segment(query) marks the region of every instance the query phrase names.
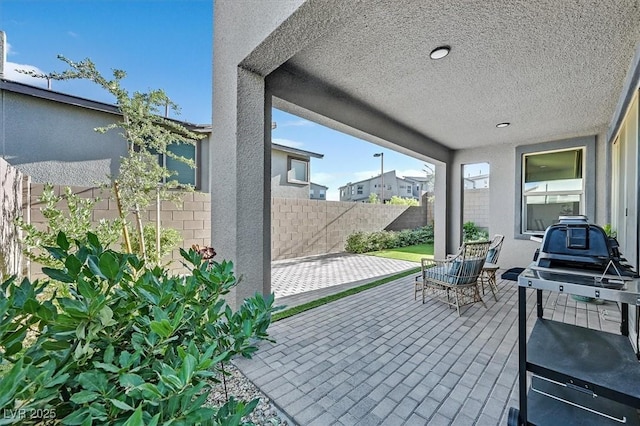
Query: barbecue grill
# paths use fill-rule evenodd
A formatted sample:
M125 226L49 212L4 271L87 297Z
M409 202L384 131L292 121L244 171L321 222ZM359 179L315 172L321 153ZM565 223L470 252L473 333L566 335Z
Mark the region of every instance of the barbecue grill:
M547 228L543 238L541 248L537 254L536 270L541 278L568 281L573 283L590 285L595 283L593 276L600 274L598 285L614 287L623 285L624 279L638 278L638 275L622 256L619 250L619 244L615 238L607 236L604 230L598 225L590 224L586 216L559 216L559 222Z
M629 338L629 306L634 307L635 317L639 318L640 296L640 280L638 275L620 254L617 241L607 236L601 227L589 223L585 216L561 216L558 223L547 228L539 250L532 263L518 276L518 351L519 376L518 383L519 407L510 407L508 419L508 426L543 425L617 425L640 426L640 363L640 352L636 351ZM621 316L620 335L545 318L543 291L598 299L619 304ZM527 293L530 289L536 292L536 319L532 329L526 325L530 310L527 304ZM636 337L636 348L640 346Z

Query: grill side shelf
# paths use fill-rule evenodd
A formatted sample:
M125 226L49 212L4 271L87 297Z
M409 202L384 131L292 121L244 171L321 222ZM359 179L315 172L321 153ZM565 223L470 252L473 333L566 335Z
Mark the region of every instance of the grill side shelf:
M627 337L539 318L536 322L527 343L527 370L544 377L585 389L603 397L618 401L640 409L640 364Z

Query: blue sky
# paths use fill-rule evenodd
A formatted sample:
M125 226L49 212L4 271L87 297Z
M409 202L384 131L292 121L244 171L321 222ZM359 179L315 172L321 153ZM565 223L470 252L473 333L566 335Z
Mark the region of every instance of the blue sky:
M110 75L111 69L123 69L128 73L123 85L130 91L144 91L161 88L181 107L181 114L174 117L192 123L204 124L211 123L213 4L210 0L0 0L0 30L5 31L9 45L7 65L48 72L65 70L65 66L56 56L61 54L74 61L90 58L105 75ZM278 127L273 132L272 141L325 155L323 159L311 159L311 181L329 186L328 199L338 200L338 186L379 175L381 162L372 154L383 151L385 171L396 170L399 176L424 176L424 162L335 131L275 109L272 116ZM87 82L55 82L51 84L53 90L111 103L115 100L100 88ZM46 87L46 82L15 73L9 73L6 77Z

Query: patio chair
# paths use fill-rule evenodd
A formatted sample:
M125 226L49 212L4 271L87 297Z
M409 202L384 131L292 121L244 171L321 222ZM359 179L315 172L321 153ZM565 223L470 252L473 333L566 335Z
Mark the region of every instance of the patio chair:
M479 292L478 280L482 272L490 245L490 241L482 242L464 243L457 254L444 260L422 259L422 281L421 286L423 302L424 304L428 293L435 299L443 302L456 309L459 317L461 307L475 303L480 302L486 307Z
M504 239L504 235L496 234L492 240L487 253L487 257L485 265L483 267L480 279L483 296L485 293L485 283L488 284L489 289L492 291L495 301L498 301L497 294L498 291L496 279L496 273L499 268L498 264L497 264L501 249Z

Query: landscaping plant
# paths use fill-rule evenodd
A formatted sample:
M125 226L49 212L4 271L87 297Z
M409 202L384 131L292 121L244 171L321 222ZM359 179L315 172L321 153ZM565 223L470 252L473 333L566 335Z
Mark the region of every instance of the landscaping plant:
M118 176L111 176L114 181L114 192L118 192L118 202L122 209L122 219L125 220L128 213L133 213L137 236L140 257L148 261L143 220L143 211L159 199L173 201L179 203L184 192L193 190L192 186L179 184L173 177L176 173L169 170L159 161L159 156L165 156L194 168L194 161L176 154L168 147L181 144L193 145L204 136L191 131L178 122L161 116L167 108L179 114L178 106L170 101L164 91L158 89L143 93L137 91L131 94L122 86L122 80L127 76L123 70L113 69L111 79L104 77L89 58L77 63L61 55L57 57L70 68L60 73L56 72L45 74L27 70L19 71L32 76L52 80L64 80L83 79L95 83L114 96L117 108L122 117L122 121L94 129L101 133L117 130L122 135L127 148L127 156L121 157ZM156 254L155 258L161 257Z
M216 368L236 355L250 357L256 350L255 341L268 338L267 331L273 310L273 294L266 297L256 294L234 312L222 299L237 283L231 262L204 261L195 250L181 252L191 273L185 276L171 276L161 267L150 269L138 256L106 249L96 235L89 233L81 240L72 241L61 231L53 245L45 248L62 266L42 269L47 276L68 285L68 296L46 295L47 280L36 281L9 279L0 285L0 364L8 367L0 380L0 408L4 414L0 424L41 424L54 421L64 425L237 425L257 405L257 400L246 403L232 399L222 407L205 406L209 384L214 380ZM27 335L32 343L23 345Z
M433 233L433 226L425 226L414 230L392 231L386 231L366 232L358 231L351 234L347 237L345 248L346 252L357 253L365 253L369 252L408 246L418 244L433 243L434 234Z

